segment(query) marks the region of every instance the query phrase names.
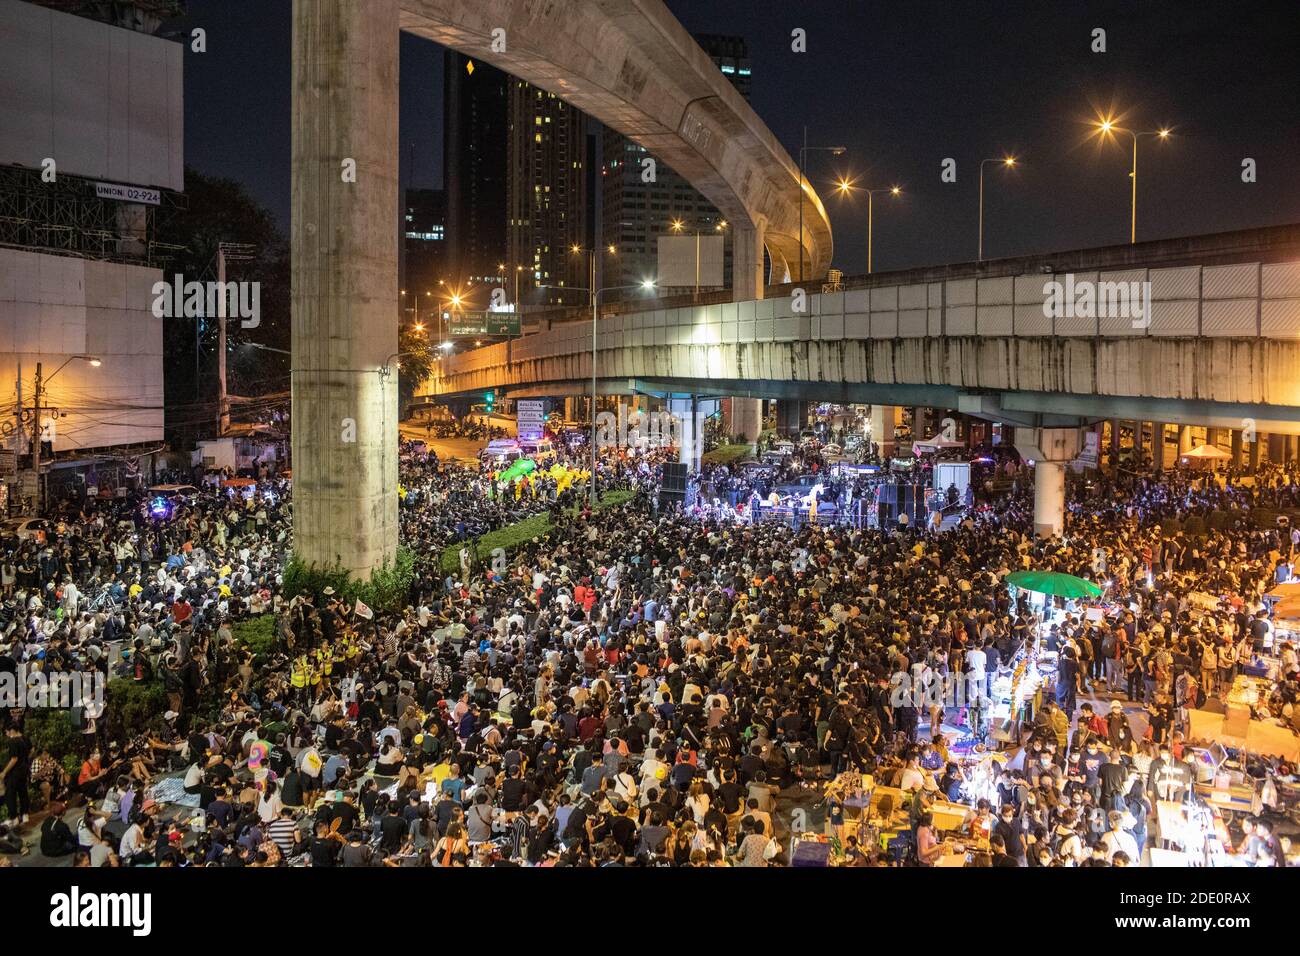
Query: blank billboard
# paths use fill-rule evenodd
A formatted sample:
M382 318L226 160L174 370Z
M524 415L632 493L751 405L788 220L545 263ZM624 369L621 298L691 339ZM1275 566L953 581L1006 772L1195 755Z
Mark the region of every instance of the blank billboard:
M724 244L722 235L683 235L660 236L658 240L658 267L657 284L659 288L694 287L697 283L702 288L724 286Z
M183 46L170 41L15 0L0 1L0 164L41 168L46 159L54 159L59 173L126 184L183 190Z

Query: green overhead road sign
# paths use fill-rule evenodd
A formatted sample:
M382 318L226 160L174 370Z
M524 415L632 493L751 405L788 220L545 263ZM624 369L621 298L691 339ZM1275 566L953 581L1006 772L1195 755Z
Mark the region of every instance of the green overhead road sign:
M521 324L519 315L507 313L474 312L453 313L449 319L449 334L453 336L517 336L521 334Z

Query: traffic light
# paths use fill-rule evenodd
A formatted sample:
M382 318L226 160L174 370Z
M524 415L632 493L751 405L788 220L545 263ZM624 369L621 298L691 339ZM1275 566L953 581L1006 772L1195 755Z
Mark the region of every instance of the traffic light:
M487 391L484 397L486 414L492 414L494 410L495 395L495 391Z

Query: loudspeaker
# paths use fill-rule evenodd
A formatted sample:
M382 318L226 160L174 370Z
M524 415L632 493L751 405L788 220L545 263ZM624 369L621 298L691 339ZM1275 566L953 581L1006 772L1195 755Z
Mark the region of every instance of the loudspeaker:
M664 471L661 489L661 500L665 503L680 502L685 504L687 495L687 483L688 469L685 464L678 462L667 462L664 466Z
M684 493L686 489L688 470L686 465L678 462L670 462L664 464L663 491L679 491Z

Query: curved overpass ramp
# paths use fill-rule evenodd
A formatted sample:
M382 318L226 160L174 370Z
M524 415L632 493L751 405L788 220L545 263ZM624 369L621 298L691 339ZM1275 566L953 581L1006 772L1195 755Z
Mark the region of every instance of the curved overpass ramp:
M802 244L806 275L818 282L827 272L833 247L829 220L814 190L805 187L803 243L799 241L799 168L743 98L660 0L399 0L401 28L480 59L558 96L633 140L687 179L738 228L736 247L747 241L746 274L736 265L737 283L746 282L745 297L761 296L761 246L766 244L778 283L784 273L797 275ZM494 45L493 30L504 30Z

